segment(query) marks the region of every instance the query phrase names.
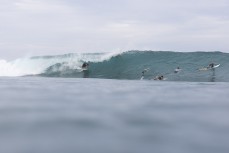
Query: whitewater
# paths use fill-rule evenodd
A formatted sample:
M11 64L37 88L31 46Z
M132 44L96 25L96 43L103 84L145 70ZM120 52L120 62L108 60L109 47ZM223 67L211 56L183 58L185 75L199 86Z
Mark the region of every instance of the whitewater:
M76 53L54 56L42 56L27 58L20 58L11 62L4 60L0 60L0 76L28 76L26 75L35 76L52 77L75 78L94 78L117 79L137 80L141 78L142 72L145 69L150 69L144 75L144 79L150 80L159 75L162 75L166 77L168 81L179 81L202 82L229 82L229 54L220 52L176 52L154 51L128 51L126 52L100 53ZM199 71L202 67L206 67L211 63L221 64L219 68L210 71ZM88 71L82 71L81 67L84 61L90 64ZM179 67L183 70L178 74L174 74L174 70Z
M81 66L83 62L89 62L87 61L97 62L101 62L105 60L109 60L112 56L114 56L121 53L118 52L111 52L113 53L99 54L101 53L92 54L74 53L76 54L71 53L63 55L51 56L41 56L33 57L19 58L13 61L7 61L3 59L0 59L0 76L18 76L33 75L37 75L45 72L48 68L56 65L57 64L61 64L61 68L58 69L58 71L63 71L67 69L67 68L72 70L73 71L81 70Z

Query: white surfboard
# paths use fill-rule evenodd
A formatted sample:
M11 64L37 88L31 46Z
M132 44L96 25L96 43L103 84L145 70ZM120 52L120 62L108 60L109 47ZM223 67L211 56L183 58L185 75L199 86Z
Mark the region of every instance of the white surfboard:
M214 68L216 68L220 66L220 64L218 64L213 67Z
M202 71L206 71L209 70L214 69L220 66L220 64L218 64L216 65L211 68L212 67L207 67L201 68L198 70Z
M84 67L86 68L82 68L81 67L80 72L87 71L88 69L88 67Z
M174 70L174 73L177 73L181 71L183 69L178 69L178 68Z

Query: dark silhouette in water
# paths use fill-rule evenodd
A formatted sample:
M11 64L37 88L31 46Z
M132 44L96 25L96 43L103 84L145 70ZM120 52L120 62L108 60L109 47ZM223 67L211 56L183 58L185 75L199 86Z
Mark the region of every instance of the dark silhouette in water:
M82 64L82 68L84 69L88 68L89 64L85 62Z
M216 65L214 63L210 63L208 66L208 68L212 68Z
M161 76L157 76L157 77L153 79L155 80L163 80L164 78L164 76L162 75Z

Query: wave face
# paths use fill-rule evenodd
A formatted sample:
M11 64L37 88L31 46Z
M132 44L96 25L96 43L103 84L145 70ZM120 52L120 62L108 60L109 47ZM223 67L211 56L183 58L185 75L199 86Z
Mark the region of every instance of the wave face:
M55 56L44 56L21 59L16 60L12 62L8 62L4 60L0 60L0 76L13 76L36 75L45 77L88 78L122 79L137 80L141 78L143 69L148 69L144 76L145 80L151 79L159 75L163 75L167 81L180 81L203 82L229 82L229 54L220 52L190 52L186 53L182 52L148 51L127 51L129 52L117 53L105 53L83 54L70 54ZM197 69L205 67L212 62L222 64L214 70L200 71ZM82 71L81 66L83 62L89 62L89 69L86 71ZM178 73L174 73L174 71L179 66L182 70Z

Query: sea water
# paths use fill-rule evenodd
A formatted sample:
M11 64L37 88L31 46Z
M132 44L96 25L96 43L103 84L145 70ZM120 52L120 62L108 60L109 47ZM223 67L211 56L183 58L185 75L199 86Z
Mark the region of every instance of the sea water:
M154 153L229 153L229 82L186 82L176 81L130 80L103 79L83 78L56 78L34 77L0 77L0 152L3 153Z
M81 53L69 54L54 56L45 56L21 58L11 61L0 59L0 76L38 76L49 77L72 78L91 78L114 79L137 80L141 78L143 70L147 68L147 72L144 75L144 79L148 80L162 75L169 81L207 82L229 82L229 53L217 52L182 52L150 51L127 51L129 52L113 53ZM88 71L82 71L81 65L86 61L89 65ZM215 69L207 69L208 65L212 63L221 65ZM178 73L174 73L174 71L179 66L182 70ZM201 69L206 69L206 71L201 71Z

